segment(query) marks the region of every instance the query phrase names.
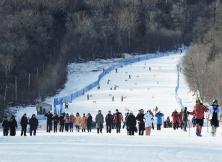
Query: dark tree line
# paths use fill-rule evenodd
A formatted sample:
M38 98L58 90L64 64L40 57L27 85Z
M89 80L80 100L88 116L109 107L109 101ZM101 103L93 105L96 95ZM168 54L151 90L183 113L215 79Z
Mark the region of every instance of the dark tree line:
M92 60L98 58L106 58L119 57L121 53L125 52L132 53L139 53L159 51L163 51L178 48L183 44L188 45L193 41L202 36L210 28L203 28L203 25L209 25L207 22L213 18L212 12L213 0L112 0L10 0L1 0L0 4L0 107L2 108L8 105L13 105L34 103L38 99L42 99L46 96L55 94L57 90L62 87L66 79L66 67L67 63L83 60Z
M183 62L184 72L191 89L193 92L199 91L201 98L205 101L211 103L213 99L222 100L222 73L221 69L222 67L222 48L221 44L222 40L222 5L219 0L215 0L209 6L210 16L207 21L203 18L198 22L203 25L199 30L202 34L192 45L188 53L184 58Z

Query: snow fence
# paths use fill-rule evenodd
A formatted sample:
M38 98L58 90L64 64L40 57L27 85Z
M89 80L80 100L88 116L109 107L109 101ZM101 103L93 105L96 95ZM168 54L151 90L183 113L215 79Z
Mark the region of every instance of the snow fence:
M159 52L148 54L143 55L139 55L125 59L103 70L99 75L96 81L95 81L83 88L73 93L66 96L54 98L54 103L53 101L54 108L54 112L55 114L59 114L63 113L63 104L66 103L72 103L72 101L79 97L83 95L87 92L94 88L99 86L100 80L107 75L112 71L116 69L121 68L128 65L139 62L152 59L157 58L163 57L171 55L176 54L179 52L181 53L185 51L185 48L179 48L179 49L167 52ZM176 94L179 88L179 84L178 82L176 89ZM59 109L57 109L57 106L59 106Z

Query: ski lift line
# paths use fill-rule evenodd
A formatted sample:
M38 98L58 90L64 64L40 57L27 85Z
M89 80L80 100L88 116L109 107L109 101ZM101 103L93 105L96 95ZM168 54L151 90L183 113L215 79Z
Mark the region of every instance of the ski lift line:
M104 69L102 73L100 73L96 81L93 82L80 90L77 91L69 95L62 97L58 97L54 98L53 104L54 108L54 113L59 114L63 113L63 104L66 103L72 103L72 101L81 96L85 94L85 93L98 86L102 78L103 78L111 72L116 69L139 62L156 58L159 58L175 54L177 54L177 51L179 50L183 52L187 51L186 50L186 48L180 48L176 50L165 52L158 52L144 55L136 56L135 57L126 59L119 62L118 63L111 66L106 69ZM59 104L61 108L57 109L57 107Z

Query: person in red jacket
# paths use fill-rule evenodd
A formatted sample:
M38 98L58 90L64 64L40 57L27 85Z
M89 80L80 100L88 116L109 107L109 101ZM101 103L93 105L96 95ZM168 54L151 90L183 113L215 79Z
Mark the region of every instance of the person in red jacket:
M171 117L172 115L173 123L173 128L174 130L178 129L179 125L179 114L176 110L172 113Z
M198 136L202 136L201 134L202 128L204 121L204 113L208 111L208 108L202 104L200 100L198 99L197 98L196 103L193 109L193 111L194 112L188 113L195 116L196 124L196 135Z

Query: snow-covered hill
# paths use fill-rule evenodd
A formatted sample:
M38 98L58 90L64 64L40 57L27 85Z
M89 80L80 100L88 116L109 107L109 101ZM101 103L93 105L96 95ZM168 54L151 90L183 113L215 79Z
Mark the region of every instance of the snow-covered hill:
M171 129L164 129L160 131L153 130L150 137L144 136L143 137L136 135L132 137L127 136L124 129L121 134L116 134L114 130L111 134L96 134L95 130L91 133L65 133L49 134L39 130L36 137L0 137L0 161L51 161L55 162L68 161L83 162L87 161L94 162L126 162L160 162L164 161L169 162L194 162L198 161L205 162L220 162L222 158L221 152L222 150L221 129L218 130L217 137L212 138L208 132L206 126L203 130L203 138L195 137L195 131L192 127L187 133L181 130L175 131ZM175 89L177 82L177 66L184 55L178 54L137 63L118 69L117 73L114 71L104 78L100 84L100 89L95 88L79 98L73 101L65 111L69 113L89 113L96 114L100 108L105 115L108 110L114 111L118 109L123 113L130 110L137 114L138 109L153 109L157 106L166 116L170 116L173 110L180 110L180 105L176 102ZM98 75L100 70L112 64L114 60L91 62L84 64L73 64L69 66L70 74L64 90L61 91L57 96L67 95L76 90L95 80ZM183 75L180 73L180 86L178 94L183 100L183 104L191 111L195 99L190 92ZM25 112L31 114L35 112L35 108L27 108L19 110L17 117ZM91 95L90 100L87 100L87 94ZM52 97L46 100L51 103ZM114 101L111 100L114 95ZM123 101L120 100L123 95ZM148 68L151 67L151 72Z

